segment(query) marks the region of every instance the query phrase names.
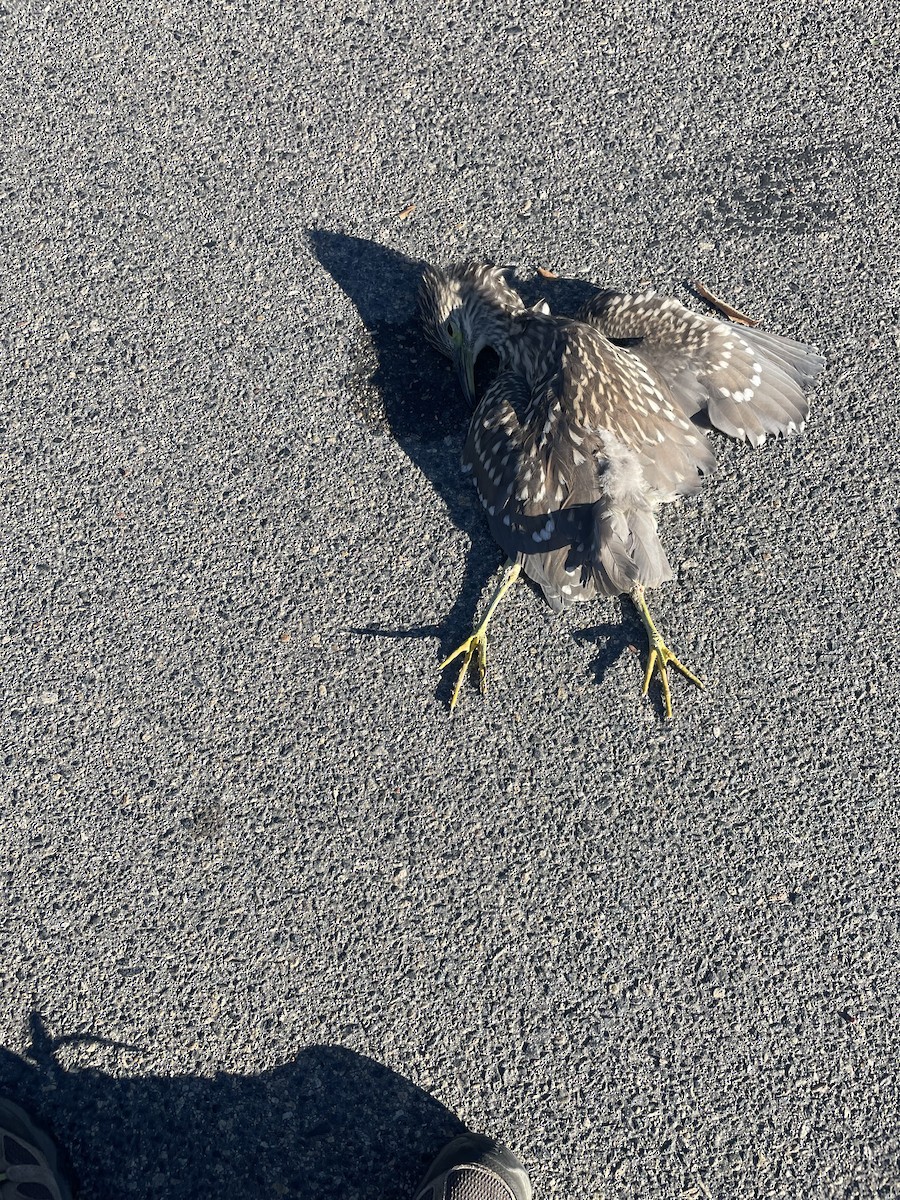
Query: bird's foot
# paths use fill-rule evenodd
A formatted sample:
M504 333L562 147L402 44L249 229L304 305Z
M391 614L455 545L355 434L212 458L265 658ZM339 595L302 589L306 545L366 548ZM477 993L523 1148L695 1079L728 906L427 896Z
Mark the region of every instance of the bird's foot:
M470 666L474 659L478 673L480 690L482 695L486 694L487 643L486 629L495 610L503 597L521 573L521 565L510 560L507 564L502 578L493 595L481 624L469 637L441 663L439 669L442 670L459 657L463 659L450 701L450 711L454 709L459 698L460 691Z
M669 650L658 633L650 636L650 651L643 682L642 695L646 696L654 673L658 674L662 691L666 718L670 719L673 714L667 667L671 666L701 690L705 687L704 683Z
M647 633L649 644L649 656L643 682L642 695L646 696L654 673L659 676L663 697L666 718L670 719L673 714L667 667L671 666L697 687L703 690L705 686L701 679L685 666L667 646L655 626L645 599L643 587L637 585L630 595L639 612Z
M487 641L485 624L482 625L441 663L439 669L443 670L457 658L462 657L462 661L450 701L450 711L454 709L458 701L460 692L470 666L474 660L478 674L479 686L482 695L486 694Z

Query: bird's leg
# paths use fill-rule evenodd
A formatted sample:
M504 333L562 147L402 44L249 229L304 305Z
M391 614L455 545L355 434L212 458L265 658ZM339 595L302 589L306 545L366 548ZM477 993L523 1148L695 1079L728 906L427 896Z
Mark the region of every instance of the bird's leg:
M474 657L478 669L479 685L483 695L486 691L486 628L495 610L506 593L521 573L521 566L509 560L507 563L503 578L494 592L482 622L470 636L439 665L441 671L457 658L463 656L462 664L451 697L450 706L451 712L458 700L461 687Z
M654 671L659 675L662 689L666 718L672 718L672 706L667 671L668 664L673 667L699 688L704 688L703 682L692 672L669 650L654 624L641 585L636 585L631 591L631 598L638 610L646 630L649 642L649 656L643 682L642 695L647 694Z

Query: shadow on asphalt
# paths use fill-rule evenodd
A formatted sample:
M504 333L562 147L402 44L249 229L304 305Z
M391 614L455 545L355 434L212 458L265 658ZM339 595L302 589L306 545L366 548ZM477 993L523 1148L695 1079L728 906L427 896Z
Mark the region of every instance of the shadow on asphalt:
M55 1058L61 1046L75 1042L111 1045L87 1034L50 1039L36 1013L31 1017L32 1043L25 1058L0 1048L0 1092L29 1110L37 1122L50 1130L74 1168L76 1190L97 1200L120 1200L128 1195L156 1200L221 1200L222 1196L338 1198L366 1197L372 1200L406 1200L441 1146L465 1128L446 1108L406 1079L372 1060L339 1046L311 1046L300 1051L292 1061L256 1075L114 1077L96 1068L65 1070Z
M416 301L423 263L370 240L318 229L307 231L308 241L321 264L356 306L365 330L358 347L356 361L344 385L359 419L374 432L391 435L441 498L453 523L469 537L471 546L458 596L449 614L437 625L405 630L378 625L351 631L361 636L395 638L439 635L443 657L473 630L478 602L502 558L490 535L470 481L461 474L460 459L471 412L459 390L448 361L429 345L421 330ZM520 281L511 269L508 276L528 306L544 298L554 312L573 313L597 289L581 280L536 278ZM496 356L487 351L480 356L476 372L476 389L480 395L496 368ZM611 638L598 655L599 679L621 653L625 643ZM456 673L446 672L438 688L439 697L448 702Z
M470 485L460 471L460 459L470 415L448 363L424 340L415 303L423 264L372 241L323 230L309 230L308 239L321 264L356 306L365 330L358 345L355 362L344 384L354 412L375 434L390 434L442 500L453 523L469 537L471 545L462 582L452 610L439 624L444 655L470 633L478 600L502 557L492 541ZM393 636L413 631L373 628L360 631L364 636ZM428 626L422 636L434 635Z
M573 631L572 636L577 642L588 642L596 648L596 655L590 666L596 684L601 685L612 667L629 648L639 644L634 631L633 622L629 621L625 603L620 604L621 612L621 620L617 623L605 623L582 629Z

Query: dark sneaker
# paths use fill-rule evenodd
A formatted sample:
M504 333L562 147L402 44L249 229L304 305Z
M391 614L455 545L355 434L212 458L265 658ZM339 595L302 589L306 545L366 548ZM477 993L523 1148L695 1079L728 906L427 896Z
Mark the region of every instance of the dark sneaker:
M451 1141L437 1156L415 1194L414 1200L531 1200L532 1188L524 1167L512 1153L489 1138L474 1134L464 1134Z
M57 1149L48 1134L36 1126L25 1111L9 1100L0 1097L0 1200L72 1200L72 1193L58 1163Z

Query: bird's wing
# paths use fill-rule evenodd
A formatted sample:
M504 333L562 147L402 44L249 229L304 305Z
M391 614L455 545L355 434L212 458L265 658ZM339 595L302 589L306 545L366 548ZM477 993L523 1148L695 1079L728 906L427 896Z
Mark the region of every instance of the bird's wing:
M473 413L463 454L463 467L471 472L497 542L512 556L563 544L567 531L558 528L554 515L572 501L578 462L560 449L554 454L551 446L560 440L559 412L553 413L547 398L535 398L522 375L506 370L495 379Z
M559 396L569 427L580 433L586 430L601 438L608 435L638 457L645 483L658 501L696 492L703 476L715 469L715 457L703 432L693 422L665 376L643 359L613 343L593 325L582 321L559 319L558 352L551 366L548 385Z
M600 592L612 595L628 590L638 582L654 587L672 575L657 533L655 517L636 454L607 433L594 433L572 422L552 387L533 393L521 375L507 370L494 381L473 414L463 455L464 467L472 472L494 538L510 557L523 563L527 574L539 584L551 605L558 608Z
M705 412L713 426L731 436L760 446L767 434L792 433L802 428L810 407L805 395L824 366L824 360L807 345L754 328L740 327L689 310L676 300L649 292L636 295L602 292L589 299L578 316L612 341L629 343L619 349L645 364L657 379L665 382L686 417Z

